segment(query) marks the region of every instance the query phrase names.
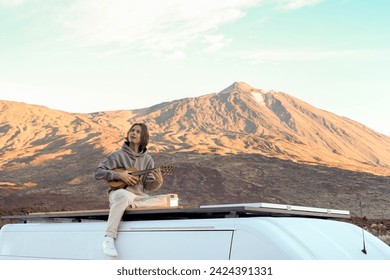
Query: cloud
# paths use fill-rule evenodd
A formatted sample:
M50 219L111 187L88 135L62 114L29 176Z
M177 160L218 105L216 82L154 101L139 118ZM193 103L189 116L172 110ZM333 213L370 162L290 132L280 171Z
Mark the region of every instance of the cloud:
M208 35L204 36L204 43L208 45L204 50L206 52L212 52L217 51L223 48L227 45L231 43L232 39L230 38L226 38L225 35L221 34L217 34L219 35Z
M212 42L213 36L221 36L213 34L224 24L236 21L245 15L245 9L259 4L264 0L200 0L194 1L172 0L157 1L153 0L118 0L114 2L110 0L80 0L74 2L67 8L59 19L70 35L80 41L84 46L114 45L131 50L144 50L158 52L177 53L184 52L191 44L196 44L202 39L210 42L210 46L206 47L207 52L224 46L230 41L227 37L222 40Z
M316 5L323 1L324 0L276 0L276 1L278 4L279 8L286 10L293 10Z
M166 58L179 59L185 58L191 47L198 47L203 48L204 52L214 52L222 49L231 43L233 39L220 31L227 24L235 22L243 18L248 10L268 2L284 9L296 9L318 3L322 0L199 0L195 1L175 0L165 0L161 1L151 0L81 0L59 1L31 0L0 0L0 5L13 6L18 6L18 21L23 11L29 19L27 27L31 30L41 30L46 29L54 35L48 38L56 43L73 48L89 48L101 56L122 55L137 52L144 52ZM26 34L32 34L26 30Z
M174 51L170 53L157 53L156 56L161 57L168 60L182 60L186 58L187 57L185 52L181 51Z
M16 6L25 2L27 0L0 0L0 6Z

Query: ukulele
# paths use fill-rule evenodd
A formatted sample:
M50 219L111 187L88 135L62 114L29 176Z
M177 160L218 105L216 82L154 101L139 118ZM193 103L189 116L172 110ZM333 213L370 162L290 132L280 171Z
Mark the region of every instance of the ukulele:
M119 169L112 169L112 171L117 172L126 172L130 175L135 176L139 176L150 173L154 170L158 168L160 168L162 174L165 175L172 175L174 172L174 167L170 165L168 166L164 166L156 167L151 169L139 170L135 168ZM124 188L128 185L126 183L120 180L110 180L112 181L108 181L109 186L115 188Z

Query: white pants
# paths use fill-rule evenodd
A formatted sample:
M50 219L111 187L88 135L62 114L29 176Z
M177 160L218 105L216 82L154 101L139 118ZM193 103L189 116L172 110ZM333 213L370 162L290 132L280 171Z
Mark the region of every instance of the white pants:
M119 225L125 210L129 207L133 208L144 207L165 207L169 206L167 203L167 195L148 196L148 195L143 196L137 195L125 189L118 189L109 193L110 210L107 225L106 231L105 235L111 237L116 238Z

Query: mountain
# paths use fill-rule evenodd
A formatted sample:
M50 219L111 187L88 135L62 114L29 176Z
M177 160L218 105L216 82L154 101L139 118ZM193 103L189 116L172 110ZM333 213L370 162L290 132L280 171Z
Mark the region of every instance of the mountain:
M106 183L92 179L92 171L106 154L120 147L131 122L145 122L151 130L151 142L149 150L153 155L157 164L174 163L177 168L174 176L167 177L162 192L173 192L178 193L182 203L194 205L212 203L271 202L334 208L347 208L359 213L358 201L362 201L367 215L374 217L390 217L390 211L386 206L390 201L390 137L376 132L360 123L317 108L283 92L260 90L242 82L236 82L220 92L158 104L149 108L81 114L69 113L40 106L0 100L0 212L31 211L94 208L106 208Z
M136 115L137 119L150 123L153 131L158 131L155 135L157 143L156 151L170 151L175 150L189 152L214 153L221 154L252 153L281 158L301 162L316 163L332 166L381 174L390 174L390 138L380 134L359 123L316 108L298 99L281 92L264 91L253 88L244 83L236 83L217 94L210 94L195 98L189 98L175 101L140 112Z

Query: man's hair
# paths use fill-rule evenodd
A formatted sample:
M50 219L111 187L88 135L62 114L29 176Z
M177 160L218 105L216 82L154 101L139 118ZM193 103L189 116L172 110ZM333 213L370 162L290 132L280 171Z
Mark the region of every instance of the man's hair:
M130 142L129 138L129 134L132 128L137 125L141 126L141 135L139 151L136 152L141 152L145 150L149 142L149 131L147 126L143 123L134 123L130 128L127 133L126 138L128 142Z

